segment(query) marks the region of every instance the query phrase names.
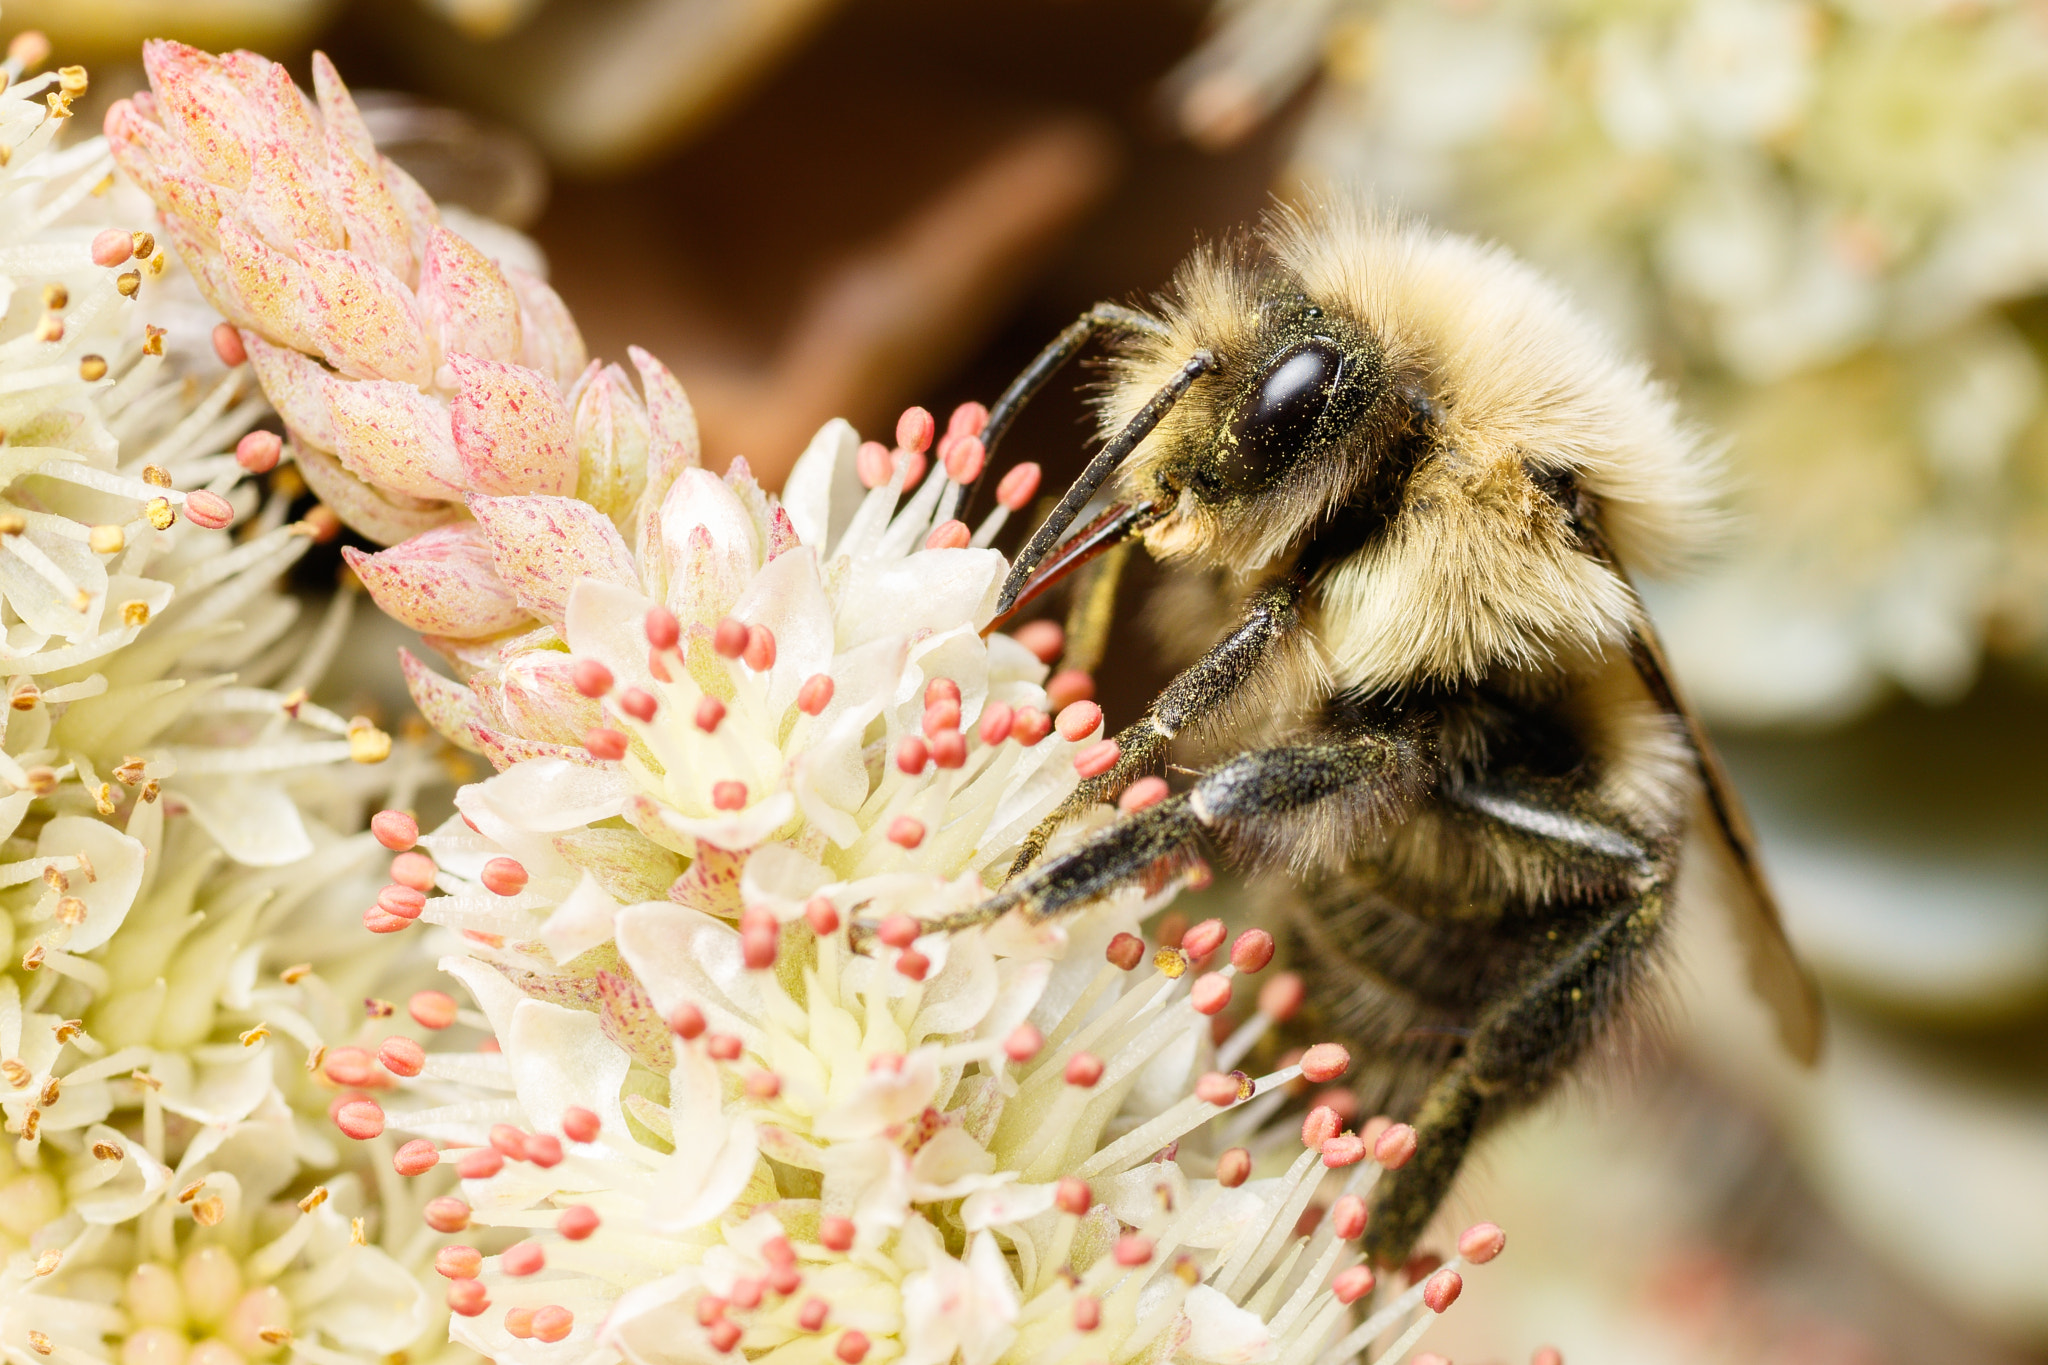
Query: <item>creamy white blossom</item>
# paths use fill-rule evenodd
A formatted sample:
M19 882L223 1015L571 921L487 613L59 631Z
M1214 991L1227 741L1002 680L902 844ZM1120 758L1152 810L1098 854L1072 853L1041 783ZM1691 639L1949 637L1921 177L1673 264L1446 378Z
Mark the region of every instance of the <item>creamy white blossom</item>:
M1360 1326L1368 1277L1355 1244L1378 1149L1391 1164L1413 1150L1406 1128L1340 1135L1334 1114L1289 1161L1288 1085L1341 1072L1342 1050L1326 1047L1258 1079L1230 1070L1273 1021L1257 1011L1218 1049L1209 1028L1241 972L1264 969L1273 944L1255 931L1211 972L1224 932L1212 922L1152 960L1129 930L1181 884L1184 868L1067 924L926 934L924 924L984 899L1026 832L1076 785L1075 759L1101 732L1092 703L1045 719L1044 662L988 626L1006 563L947 520L962 491L943 461L899 508L921 442L890 454L832 423L803 456L784 500L685 466L641 527L642 556L581 556L559 571L561 508L479 513L507 581L565 581L558 635L509 639L461 691L414 670L430 713L478 738L505 770L457 795L459 818L422 837L395 811L378 828L398 850L384 929L440 925L445 968L477 1008L431 993L412 1003L420 1026L483 1029L492 1051L402 1050L336 1118L344 1133L384 1145L402 1131L398 1168L425 1174L453 1165L464 1188L426 1207L431 1227L473 1237L439 1252L457 1339L498 1360L664 1364L725 1358L975 1365L1057 1359L1303 1362L1406 1327L1396 1359L1456 1289L1456 1269L1389 1295ZM1304 1209L1351 1194L1337 1227L1297 1236ZM863 495L859 466L894 474ZM1175 1160L1183 1138L1204 1161Z

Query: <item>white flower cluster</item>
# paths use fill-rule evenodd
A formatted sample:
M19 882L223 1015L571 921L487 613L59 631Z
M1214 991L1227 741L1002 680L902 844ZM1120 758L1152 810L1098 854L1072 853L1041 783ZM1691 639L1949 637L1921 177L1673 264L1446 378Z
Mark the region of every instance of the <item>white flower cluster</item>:
M560 608L562 651L515 640L502 671L476 675L464 703L442 682L431 709L453 726L486 705L498 721L586 738L524 757L496 742L505 771L458 794L459 817L425 837L397 810L374 823L398 858L369 928L441 925L445 966L479 1008L428 991L410 1009L422 1027L485 1029L488 1052L464 1054L365 1033L341 1058L362 1083L335 1121L414 1177L453 1166L464 1187L423 1210L437 1232L478 1235L438 1252L457 1339L498 1360L693 1365L732 1357L797 1362L1187 1361L1234 1365L1344 1357L1397 1328L1396 1361L1458 1291L1456 1266L1422 1273L1368 1316L1356 1311L1374 1284L1356 1245L1373 1176L1413 1153L1413 1130L1383 1122L1356 1134L1319 1108L1292 1160L1293 1121L1272 1122L1294 1081L1333 1081L1349 1060L1328 1044L1261 1078L1230 1069L1301 996L1289 977L1212 1042L1241 975L1266 968L1273 940L1252 930L1230 947L1213 920L1151 958L1130 929L1188 874L1070 924L926 935L922 924L980 901L1027 831L1071 790L1099 744L1100 710L1084 701L1047 718L1043 661L987 627L1005 564L948 517L974 461L941 461L902 509L897 500L932 431L913 411L895 457L831 423L799 462L784 501L686 467L653 514L642 583L625 556L572 583ZM575 536L532 537L512 582L549 582L533 564ZM1465 1239L1466 1258L1489 1259L1498 1233L1483 1226ZM1332 1211L1311 1233L1302 1218L1313 1202ZM503 512L485 512L485 535L505 535Z
M362 1359L436 1340L440 1313L402 1262L367 1242L359 1179L334 1172L343 1150L317 1120L328 1099L303 1064L367 996L395 985L393 955L338 945L375 845L359 829L366 803L418 785L423 764L370 723L334 715L306 697L344 641L356 593L342 593L309 620L280 578L312 542L312 528L288 519L289 496L250 485L232 447L265 410L246 369L223 369L208 340L216 318L147 231L149 202L116 181L105 140L63 137L87 76L79 67L34 76L41 43L32 33L14 41L0 98L0 546L0 1092L0 1350L12 1362L232 1365L294 1353L313 1360ZM242 442L244 462L275 463L275 439L256 434Z
M1234 0L1213 43L1182 72L1181 116L1194 132L1222 138L1243 129L1315 68L1324 76L1295 149L1297 180L1366 183L1391 205L1506 242L1555 273L1684 384L1695 414L1728 434L1745 539L1718 576L1658 604L1689 691L1712 710L1737 721L1838 716L1878 696L1889 680L1937 700L1968 686L1985 646L2039 653L2048 645L2048 563L2037 549L2048 526L2048 419L2039 334L2012 305L2048 289L2048 33L2038 9L2006 0L1875 5L1857 0L1695 0L1570 4L1557 0Z

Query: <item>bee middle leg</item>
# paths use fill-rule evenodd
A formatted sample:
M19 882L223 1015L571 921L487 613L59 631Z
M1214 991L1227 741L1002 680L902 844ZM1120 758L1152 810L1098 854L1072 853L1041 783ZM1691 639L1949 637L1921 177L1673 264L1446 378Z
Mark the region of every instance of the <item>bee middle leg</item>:
M1013 880L1036 860L1059 827L1092 805L1113 798L1158 761L1167 744L1186 727L1228 706L1279 646L1296 630L1303 585L1295 579L1281 579L1254 593L1246 603L1239 624L1195 663L1168 683L1142 719L1118 733L1119 760L1108 771L1082 782L1025 840L1008 874Z
M1138 880L1162 860L1188 856L1206 840L1231 853L1301 854L1342 848L1372 825L1396 820L1434 774L1435 754L1417 725L1359 726L1240 754L1205 774L1191 789L1123 817L1073 849L1015 879L982 904L942 928L964 927L1021 907L1032 919L1046 919Z

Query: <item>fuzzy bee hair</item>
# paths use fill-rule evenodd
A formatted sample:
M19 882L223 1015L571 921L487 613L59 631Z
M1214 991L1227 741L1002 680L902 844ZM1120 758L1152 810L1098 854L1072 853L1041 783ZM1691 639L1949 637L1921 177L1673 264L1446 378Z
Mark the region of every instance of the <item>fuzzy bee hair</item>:
M1215 352L1221 371L1252 367L1266 346L1261 304L1275 295L1299 292L1360 327L1377 351L1398 404L1348 442L1292 472L1250 527L1231 505L1181 493L1172 513L1144 536L1153 554L1244 574L1280 558L1358 498L1366 481L1405 477L1405 486L1381 492L1393 515L1371 545L1335 571L1323 590L1324 644L1338 684L1368 690L1407 683L1472 681L1498 665L1531 669L1608 651L1625 641L1638 613L1633 594L1614 568L1582 553L1561 489L1577 489L1598 504L1605 540L1623 565L1657 574L1694 560L1717 531L1715 461L1699 436L1680 421L1671 398L1545 279L1502 250L1342 201L1276 212L1257 242L1233 242L1193 254L1156 308L1166 330L1128 336L1100 406L1105 430L1120 429L1198 346ZM1197 385L1122 466L1121 487L1147 490L1170 454L1219 426L1237 394ZM1434 416L1429 453L1410 469L1386 457L1417 406Z
M1714 462L1663 391L1541 277L1499 250L1342 202L1277 212L1255 238L1196 253L1151 313L1101 303L1051 343L991 412L991 430L1091 336L1112 335L1118 351L1099 405L1107 440L1013 564L1000 609L1131 536L1180 568L1159 599L1188 664L1117 738L1111 768L1087 779L1027 839L1006 884L973 914L1055 915L1207 850L1262 874L1280 950L1309 984L1302 1020L1359 1047L1359 1097L1416 1124L1419 1155L1376 1187L1367 1247L1387 1264L1407 1256L1479 1135L1570 1077L1653 1011L1668 916L1693 844L1727 865L1726 902L1789 1051L1811 1060L1820 1042L1818 1003L1785 938L1736 795L1678 689L1627 572L1679 568L1713 538ZM1178 756L1187 782L1040 864L1054 830ZM1105 484L1111 506L1063 543L1060 538Z

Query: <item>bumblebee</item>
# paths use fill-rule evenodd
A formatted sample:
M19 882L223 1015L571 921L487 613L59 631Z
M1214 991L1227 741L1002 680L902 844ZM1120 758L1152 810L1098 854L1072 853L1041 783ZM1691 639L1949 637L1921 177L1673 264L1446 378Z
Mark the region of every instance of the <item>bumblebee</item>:
M963 923L1012 911L1051 917L1204 852L1247 866L1274 895L1274 928L1309 983L1310 1025L1368 1060L1365 1099L1416 1126L1419 1154L1378 1182L1366 1247L1383 1264L1406 1258L1477 1137L1610 1048L1652 1002L1680 865L1703 852L1723 868L1755 989L1774 1010L1788 1050L1811 1061L1821 1039L1816 995L1786 940L1737 797L1675 683L1629 573L1680 564L1712 531L1713 460L1642 366L1623 359L1555 287L1501 250L1341 202L1277 212L1254 238L1196 252L1151 311L1099 304L1053 341L992 408L984 439L991 450L1024 403L1094 337L1115 348L1099 409L1105 443L1016 560L998 605L1002 618L1106 548L1135 541L1177 571L1165 611L1195 659L1117 739L1116 765L1080 786L1029 838L1007 882ZM1182 789L1039 861L1057 827L1168 761L1198 762ZM1067 535L1099 493L1109 510Z

